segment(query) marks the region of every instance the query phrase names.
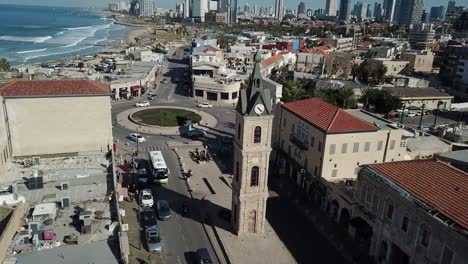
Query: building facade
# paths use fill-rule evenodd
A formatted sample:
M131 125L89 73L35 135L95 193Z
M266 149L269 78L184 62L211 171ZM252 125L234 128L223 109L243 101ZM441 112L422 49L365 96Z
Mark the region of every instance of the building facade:
M8 133L11 138L11 153L16 157L35 155L47 155L54 154L84 152L88 151L107 152L113 144L112 135L110 96L109 86L102 83L85 80L61 80L57 81L19 81L5 87L0 91L3 98L2 108L3 113L6 118Z
M275 19L280 20L282 20L284 13L284 0L275 0Z
M210 11L205 14L205 22L208 23L227 24L228 22L228 16L226 12L221 13L214 11Z
M430 263L459 264L468 262L467 240L468 222L468 194L462 190L468 188L468 174L440 161L432 160L416 160L366 165L359 170L358 183L354 198L356 202L353 210L352 233L359 244L368 249L369 255L378 263Z
M342 21L349 21L350 17L351 0L342 0L340 1L339 16L339 20Z
M4 176L8 170L10 166L11 159L13 155L13 151L11 141L11 137L10 132L7 121L8 119L6 105L4 100L0 95L0 179Z
M261 56L258 52L255 59L255 64L254 69L250 78L249 87L241 92L236 114L236 135L234 139L234 178L232 184L232 223L238 236L260 234L264 232L266 219L265 218L268 193L268 185L269 165L271 149L271 138L273 126L273 102L270 96L271 92L263 87L263 79L260 68Z
M337 14L337 7L336 0L326 0L326 2L325 15L328 16L335 17Z
M429 50L424 50L422 51L406 51L402 52L400 56L400 60L409 62L408 69L413 72L425 72L427 73L432 72L432 67L434 59L434 54Z
M468 60L468 45L447 45L444 49L442 53L442 57L439 74L439 78L442 82L448 88L447 92L451 94L456 96L456 98L464 101L468 99L468 82L464 78L468 69L466 70L467 64L464 62Z
M409 41L412 49L421 50L427 49L434 43L435 31L433 24L414 24L410 26L410 31L408 35Z

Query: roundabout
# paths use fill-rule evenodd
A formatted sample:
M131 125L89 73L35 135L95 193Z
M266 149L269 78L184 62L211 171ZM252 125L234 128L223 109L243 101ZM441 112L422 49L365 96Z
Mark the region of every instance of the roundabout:
M149 106L151 107L138 108L134 108L126 110L117 114L116 119L119 126L132 131L136 131L140 133L163 135L180 135L181 127L185 124L187 120L191 120L194 124L194 128L205 130L216 127L218 121L214 116L206 112L196 109L172 106Z

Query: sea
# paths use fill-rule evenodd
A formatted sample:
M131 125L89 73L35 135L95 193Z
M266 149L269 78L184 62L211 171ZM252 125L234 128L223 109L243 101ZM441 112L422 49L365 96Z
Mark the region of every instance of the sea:
M80 55L92 54L124 40L126 33L134 28L116 24L112 20L105 17L104 13L97 11L91 11L78 8L10 5L0 4L0 58L6 58L14 66L26 64L40 63Z

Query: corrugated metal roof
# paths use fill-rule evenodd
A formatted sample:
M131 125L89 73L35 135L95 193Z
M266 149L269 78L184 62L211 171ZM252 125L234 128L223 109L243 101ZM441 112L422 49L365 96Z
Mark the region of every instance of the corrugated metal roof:
M389 179L406 191L426 204L436 209L450 219L464 228L468 230L468 174L445 163L434 160L414 160L410 161L405 161L365 165L368 167Z
M318 98L311 98L283 104L282 107L297 115L306 121L329 133L363 132L378 131L377 127L337 107Z

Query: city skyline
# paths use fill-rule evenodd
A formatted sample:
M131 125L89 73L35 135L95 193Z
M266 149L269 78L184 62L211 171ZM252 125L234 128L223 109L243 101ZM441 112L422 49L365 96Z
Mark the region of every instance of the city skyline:
M32 5L55 6L93 7L103 7L108 4L118 2L114 0L108 0L100 1L98 6L95 0L47 0L39 2L36 0L23 0L19 4L17 0L0 0L0 4ZM297 9L299 3L304 2L308 9L325 9L326 4L326 0L312 1L291 0L289 1L284 1L284 9ZM264 7L275 6L275 0L238 0L238 6L242 6L248 3L251 5L263 6ZM168 8L175 9L176 3L181 3L185 0L174 1L170 0L159 0L155 2L155 7ZM442 2L435 0L426 0L424 3L424 9L428 11L434 6L447 6L448 2ZM468 0L457 0L455 5L468 7ZM371 0L360 1L367 4L373 4L377 2L383 3L383 0L379 1ZM359 0L352 0L350 4L354 5ZM336 9L339 9L339 2L338 0Z

